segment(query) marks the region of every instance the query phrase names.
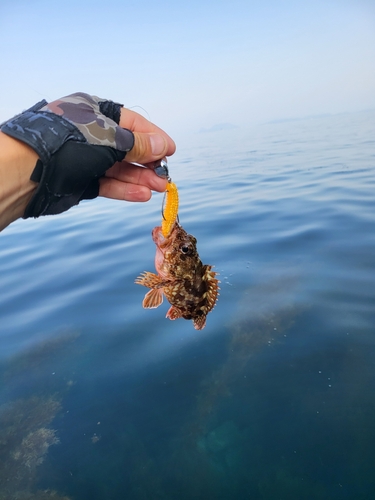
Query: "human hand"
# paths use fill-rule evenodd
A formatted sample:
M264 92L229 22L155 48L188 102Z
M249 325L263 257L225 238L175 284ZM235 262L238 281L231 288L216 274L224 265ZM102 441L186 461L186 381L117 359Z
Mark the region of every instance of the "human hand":
M154 174L153 169L163 157L172 155L176 149L173 140L161 129L137 113L122 107L119 125L124 128L132 131L134 136L134 147L126 154L126 161L118 162L106 172L105 176L100 179L99 196L129 201L148 201L151 196L151 190L164 192L168 181ZM146 168L133 164L135 163L142 165Z
M33 148L40 158L31 176L31 180L39 184L26 208L24 218L59 213L67 210L84 199L94 198L99 195L132 201L146 201L150 196L150 189L165 190L165 181L159 178L150 170L129 163L136 162L152 168L156 161L174 152L175 146L171 138L160 129L136 113L125 109L119 104L82 93L76 93L47 104L45 100L5 123L1 128L4 133L23 142ZM127 162L123 161L126 154Z

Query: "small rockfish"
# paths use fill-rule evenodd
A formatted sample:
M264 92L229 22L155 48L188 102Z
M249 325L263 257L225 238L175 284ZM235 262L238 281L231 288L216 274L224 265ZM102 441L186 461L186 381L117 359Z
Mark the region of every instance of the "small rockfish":
M193 321L194 328L198 330L203 329L206 323L206 316L214 307L218 298L219 282L216 277L217 273L211 270L212 266L202 264L198 254L196 245L197 241L195 237L187 233L176 220L168 236L163 236L162 227L155 227L152 232L152 238L156 245L155 267L158 274L144 272L134 282L152 289L146 293L143 302L143 308L155 308L163 303L163 293L171 305L166 317L173 320L181 317Z

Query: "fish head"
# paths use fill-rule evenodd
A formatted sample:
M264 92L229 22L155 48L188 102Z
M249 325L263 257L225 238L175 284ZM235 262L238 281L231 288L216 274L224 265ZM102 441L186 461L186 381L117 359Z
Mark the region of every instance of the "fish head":
M195 237L187 233L177 221L176 221L169 234L165 237L160 226L153 228L152 237L156 245L155 267L160 276L166 279L181 278L188 278L194 273L197 266L202 266L197 249L197 241Z

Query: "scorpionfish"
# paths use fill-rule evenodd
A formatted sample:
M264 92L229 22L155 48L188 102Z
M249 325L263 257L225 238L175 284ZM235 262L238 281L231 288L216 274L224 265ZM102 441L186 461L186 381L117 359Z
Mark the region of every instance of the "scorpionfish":
M144 272L136 279L135 283L151 288L146 294L143 301L143 308L155 308L162 304L164 295L171 305L166 315L171 321L182 317L193 322L194 328L200 330L205 327L207 314L213 309L217 301L219 288L219 282L216 277L217 273L212 270L212 266L202 264L196 246L197 241L195 237L187 233L176 220L168 235L164 237L161 225L152 230L152 238L156 245L155 267L158 274Z

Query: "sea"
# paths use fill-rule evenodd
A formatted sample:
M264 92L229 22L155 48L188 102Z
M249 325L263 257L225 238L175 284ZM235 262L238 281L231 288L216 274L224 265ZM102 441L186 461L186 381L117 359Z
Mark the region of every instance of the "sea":
M169 160L170 175L180 190L179 220L183 227L197 238L200 258L220 274L220 297L203 330L195 330L191 321L166 319L167 301L155 310L142 309L145 288L133 282L142 271L154 271L155 246L150 235L153 227L161 224L163 195L155 192L150 202L134 204L100 198L83 202L62 215L17 221L0 233L0 499L83 500L321 500L369 500L375 496L375 110L258 124L192 134Z

